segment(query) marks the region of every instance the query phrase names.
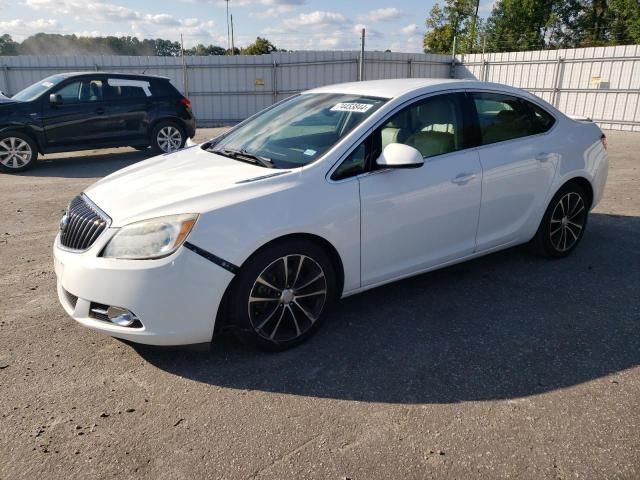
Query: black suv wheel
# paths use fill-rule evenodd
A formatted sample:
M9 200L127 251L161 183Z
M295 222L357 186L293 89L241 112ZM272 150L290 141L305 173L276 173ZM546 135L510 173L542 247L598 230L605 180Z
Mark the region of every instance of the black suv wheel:
M38 152L33 140L27 136L20 133L8 132L0 134L0 169L7 171L16 172L23 171L31 167L37 159Z
M186 141L186 136L182 128L176 123L168 121L160 121L153 129L151 136L151 145L155 152L160 153L171 153L183 148Z

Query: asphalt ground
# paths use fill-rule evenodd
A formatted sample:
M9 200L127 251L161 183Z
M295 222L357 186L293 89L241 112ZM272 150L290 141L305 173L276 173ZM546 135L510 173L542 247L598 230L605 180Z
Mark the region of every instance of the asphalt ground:
M82 328L69 318L57 301L51 249L61 214L70 198L102 176L148 157L148 153L122 149L45 156L33 170L19 175L0 175L0 479L74 478L273 479L541 478L640 479L640 134L608 132L611 167L605 198L591 215L584 241L569 259L546 261L518 247L341 300L322 329L304 345L280 354L254 352L227 335L210 345L173 348L134 346ZM213 130L199 130L200 140L214 135Z

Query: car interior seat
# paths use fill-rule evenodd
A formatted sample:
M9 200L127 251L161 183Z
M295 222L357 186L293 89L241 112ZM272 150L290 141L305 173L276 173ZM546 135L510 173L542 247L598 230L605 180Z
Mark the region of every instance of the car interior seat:
M455 150L455 133L453 130L455 122L455 112L453 103L447 100L439 100L437 99L415 108L416 114L415 125L418 127L413 129L413 133L408 137L404 143L417 149L424 157L428 157L453 151Z

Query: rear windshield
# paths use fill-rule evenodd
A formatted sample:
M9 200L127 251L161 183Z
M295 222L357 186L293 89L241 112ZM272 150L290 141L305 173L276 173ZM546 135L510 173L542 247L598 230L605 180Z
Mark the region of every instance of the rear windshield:
M260 114L224 137L208 150L216 152L233 151L264 157L271 161L276 168L290 168L304 166L319 158L345 136L383 105L387 100L381 98L348 94L316 93L298 95Z

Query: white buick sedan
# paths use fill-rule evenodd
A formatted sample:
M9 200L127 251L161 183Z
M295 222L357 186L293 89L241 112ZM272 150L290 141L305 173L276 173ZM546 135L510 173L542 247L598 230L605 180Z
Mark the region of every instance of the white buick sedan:
M535 95L507 86L473 81L408 79L338 84L310 90L269 107L211 141L129 166L95 183L70 202L53 247L59 299L67 313L84 326L133 342L162 345L208 342L221 326L232 326L245 339L266 349L283 349L302 342L317 329L335 300L394 281L531 241L547 257L564 257L574 250L584 235L588 213L601 199L608 169L606 137L592 121L571 119Z

